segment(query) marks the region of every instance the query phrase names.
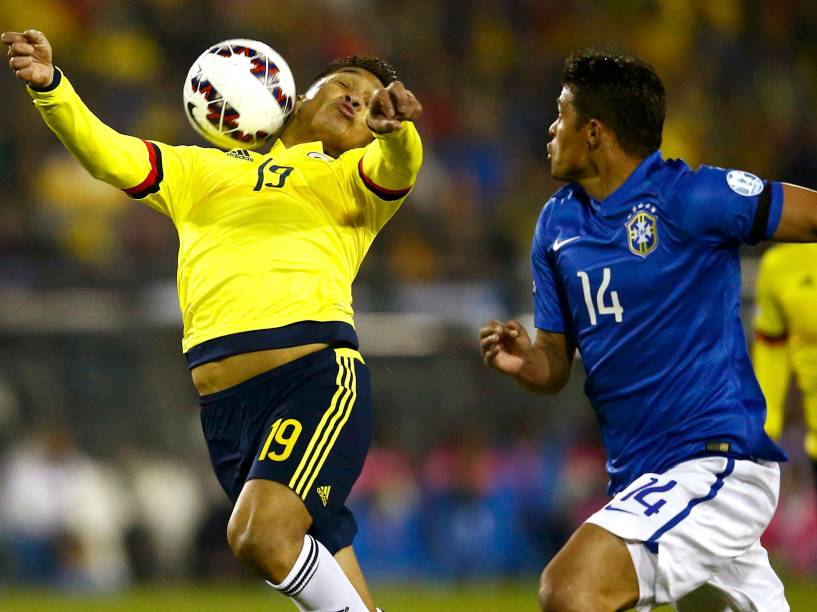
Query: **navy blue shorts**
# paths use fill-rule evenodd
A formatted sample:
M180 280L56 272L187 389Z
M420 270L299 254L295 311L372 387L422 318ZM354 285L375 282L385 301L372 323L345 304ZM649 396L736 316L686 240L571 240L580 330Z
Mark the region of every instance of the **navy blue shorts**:
M333 553L351 544L357 531L357 525L345 502L362 469L372 439L372 408L369 372L359 352L349 348L328 348L310 354L224 390L200 398L202 427L216 477L234 504L246 480L265 479L285 484L302 498L314 521L309 532Z

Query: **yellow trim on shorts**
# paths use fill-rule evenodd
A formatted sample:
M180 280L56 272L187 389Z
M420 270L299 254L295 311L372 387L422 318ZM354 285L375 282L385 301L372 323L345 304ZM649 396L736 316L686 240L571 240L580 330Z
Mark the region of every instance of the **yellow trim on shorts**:
M309 442L306 450L288 485L297 494L304 500L339 436L341 430L348 420L357 396L356 385L355 361L364 362L358 350L346 348L334 349L338 370L336 381L337 389L329 405Z

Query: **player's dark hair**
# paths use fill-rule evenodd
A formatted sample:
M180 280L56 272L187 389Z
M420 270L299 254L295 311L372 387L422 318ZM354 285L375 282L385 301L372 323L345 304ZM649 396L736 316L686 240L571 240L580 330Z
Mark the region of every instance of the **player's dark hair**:
M589 50L572 54L566 59L561 82L573 92L573 104L577 111L582 125L592 118L597 119L609 127L617 136L620 146L628 155L645 157L660 148L666 109L666 94L663 84L652 66L641 60L633 57L608 54Z
M398 79L395 68L380 58L365 56L354 55L336 59L329 64L319 73L315 76L310 84L310 86L322 78L339 70L346 68L361 68L375 75L381 82L385 86Z

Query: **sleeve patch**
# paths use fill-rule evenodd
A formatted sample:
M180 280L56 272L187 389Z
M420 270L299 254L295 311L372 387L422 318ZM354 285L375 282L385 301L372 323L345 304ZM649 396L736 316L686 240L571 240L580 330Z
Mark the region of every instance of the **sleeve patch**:
M161 183L163 179L163 171L161 151L159 147L153 143L148 141L143 141L147 147L150 165L150 170L144 181L133 187L122 190L132 198L137 199L141 199L153 193L158 192Z
M729 186L734 192L742 196L751 197L761 193L764 187L764 181L755 175L741 170L733 170L727 173L726 179Z
M359 175L367 189L376 195L381 199L387 201L395 201L404 198L411 191L411 187L405 188L406 189L393 190L387 189L378 185L368 177L365 174L363 168L363 158L361 157L358 166Z

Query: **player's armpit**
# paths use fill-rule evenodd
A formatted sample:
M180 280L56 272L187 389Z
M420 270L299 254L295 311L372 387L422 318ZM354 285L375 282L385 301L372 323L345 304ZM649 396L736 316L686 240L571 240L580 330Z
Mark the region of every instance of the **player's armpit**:
M817 242L817 191L786 183L782 183L783 193L783 201L781 218L772 240L780 242Z

